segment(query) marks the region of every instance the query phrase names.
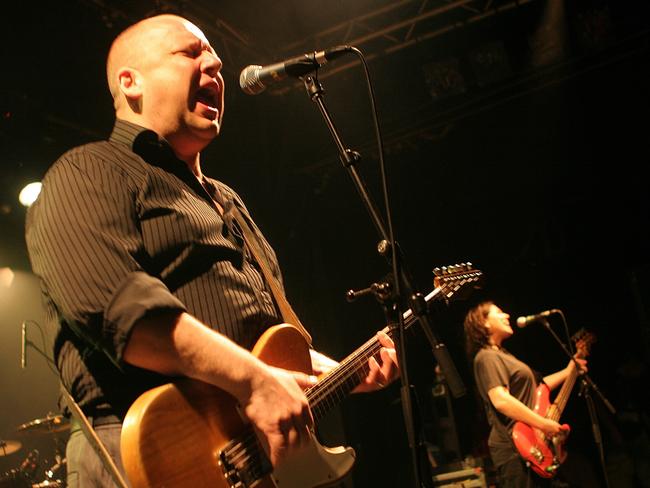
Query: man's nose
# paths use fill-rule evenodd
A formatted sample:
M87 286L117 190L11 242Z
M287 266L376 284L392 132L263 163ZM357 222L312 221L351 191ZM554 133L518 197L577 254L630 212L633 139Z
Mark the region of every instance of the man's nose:
M207 74L212 78L216 77L222 68L223 64L220 58L215 54L205 52L201 64L201 71Z

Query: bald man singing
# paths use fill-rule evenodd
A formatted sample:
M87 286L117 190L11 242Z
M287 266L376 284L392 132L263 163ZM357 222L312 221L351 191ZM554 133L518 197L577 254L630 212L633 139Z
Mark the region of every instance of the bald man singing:
M314 383L315 377L271 367L248 352L265 329L282 321L275 300L232 215L236 206L250 225L276 280L282 283L276 255L255 224L239 196L230 187L201 173L201 151L219 134L224 114L224 82L221 74L222 62L198 27L182 17L163 15L142 20L121 33L113 42L107 60L108 85L114 101L116 120L110 139L73 148L58 159L44 178L42 193L27 215L26 238L33 270L40 277L49 323L55 336L53 351L61 378L90 421L116 463L123 471L119 449L121 424L129 407L142 392L176 377L189 377L217 386L234 397L259 434L273 466L308 438L313 422L304 389ZM80 430L73 425L67 451L68 487L112 487L114 482ZM369 374L356 391L373 391L394 380L398 373L393 343L380 332L381 361L370 360ZM314 375L322 374L337 363L311 350Z

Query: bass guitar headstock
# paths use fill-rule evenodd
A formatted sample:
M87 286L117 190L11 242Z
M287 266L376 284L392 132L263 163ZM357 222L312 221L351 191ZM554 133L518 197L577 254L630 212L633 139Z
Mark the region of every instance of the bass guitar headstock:
M580 329L570 337L575 346L576 352L579 356L579 357L584 358L588 356L591 348L592 344L596 342L596 336L592 333L583 328Z

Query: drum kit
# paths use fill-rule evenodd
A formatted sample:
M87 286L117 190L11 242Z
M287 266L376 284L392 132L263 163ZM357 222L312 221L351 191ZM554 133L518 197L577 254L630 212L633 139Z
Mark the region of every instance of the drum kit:
M16 467L0 475L0 488L66 488L66 470L65 445L70 428L70 421L62 415L49 413L44 417L27 422L17 427L14 432L17 440L6 440L0 439L0 458L12 456L21 459L17 455L23 451L27 451L21 461L17 463ZM42 458L38 449L27 450L30 440L53 443L53 452L52 459Z

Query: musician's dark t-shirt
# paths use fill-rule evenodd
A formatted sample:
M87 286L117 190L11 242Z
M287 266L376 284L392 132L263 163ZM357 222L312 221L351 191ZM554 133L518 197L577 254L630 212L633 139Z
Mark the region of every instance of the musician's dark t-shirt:
M535 373L524 363L503 349L483 348L476 354L474 361L474 374L478 390L485 404L488 421L491 427L488 444L494 466L500 466L517 455L511 440L510 435L514 420L499 413L490 402L488 395L488 391L495 387L500 386L506 387L511 395L529 407L533 408L534 394L537 384Z

